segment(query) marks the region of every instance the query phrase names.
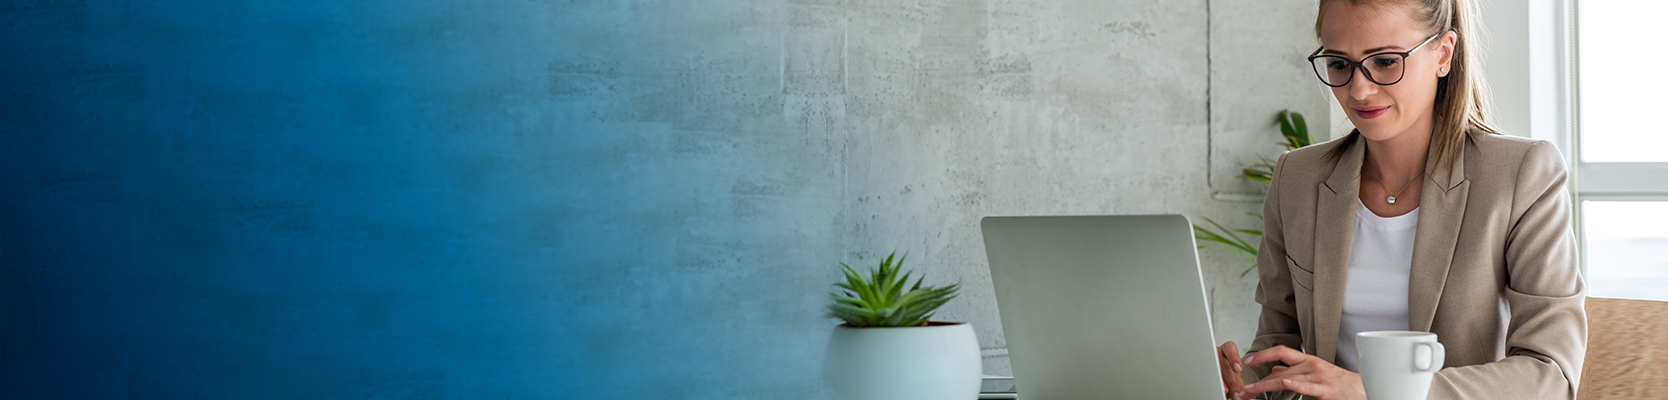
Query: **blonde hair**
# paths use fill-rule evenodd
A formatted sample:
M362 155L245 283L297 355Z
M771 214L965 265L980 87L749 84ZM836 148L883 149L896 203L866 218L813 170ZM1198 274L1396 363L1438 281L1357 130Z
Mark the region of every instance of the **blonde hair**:
M1316 36L1320 37L1321 23L1326 7L1331 4L1346 1L1353 5L1396 5L1423 24L1429 35L1451 31L1458 35L1448 75L1438 79L1434 111L1434 121L1431 141L1435 146L1433 157L1437 158L1439 168L1445 161L1451 169L1463 147L1466 132L1477 131L1499 134L1500 130L1488 124L1485 113L1488 108L1488 89L1481 68L1480 55L1470 37L1478 31L1475 22L1477 13L1474 0L1320 0L1315 28ZM1348 147L1359 139L1360 132L1357 128L1326 154L1326 159L1333 160L1340 158Z

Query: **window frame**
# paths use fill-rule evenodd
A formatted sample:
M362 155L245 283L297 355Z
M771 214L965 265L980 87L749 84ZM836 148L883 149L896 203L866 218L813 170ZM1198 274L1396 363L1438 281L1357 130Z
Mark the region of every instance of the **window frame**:
M1586 276L1589 268L1586 234L1583 214L1586 201L1668 201L1668 162L1587 162L1582 157L1580 82L1580 0L1553 0L1553 5L1560 14L1561 25L1556 34L1564 50L1558 51L1568 94L1564 99L1568 113L1567 125L1569 149L1565 150L1566 161L1572 166L1570 186L1573 204L1574 228L1579 249L1582 275Z

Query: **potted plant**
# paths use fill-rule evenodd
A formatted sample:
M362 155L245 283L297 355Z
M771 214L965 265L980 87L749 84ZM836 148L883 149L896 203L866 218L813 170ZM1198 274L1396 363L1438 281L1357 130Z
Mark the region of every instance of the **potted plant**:
M941 287L923 287L921 277L905 291L911 272L899 273L905 257L893 261L893 252L865 277L842 262L845 282L834 284L840 291L830 295L833 301L828 307L828 316L844 321L834 330L828 349L826 370L830 385L838 399L865 400L964 400L977 398L981 381L981 363L977 338L969 323L931 321L932 313L957 295L959 283Z

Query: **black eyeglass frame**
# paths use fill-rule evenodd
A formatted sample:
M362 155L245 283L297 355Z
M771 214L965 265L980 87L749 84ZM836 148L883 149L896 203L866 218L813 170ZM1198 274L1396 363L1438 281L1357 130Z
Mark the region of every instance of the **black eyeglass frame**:
M1310 64L1317 77L1326 85L1334 88L1347 86L1353 79L1355 70L1359 70L1368 81L1383 86L1395 85L1405 76L1405 70L1406 60L1409 56L1445 33L1446 31L1437 33L1407 52L1383 52L1366 55L1359 61L1352 61L1342 56L1334 55L1323 55L1319 53L1324 50L1324 46L1318 48L1306 59ZM1365 68L1364 62L1375 57L1392 54L1399 56L1403 67L1402 73L1394 82L1382 83L1373 78L1372 73ZM1337 58L1347 62L1346 68L1354 67L1349 76L1343 83L1336 85L1331 84L1321 70L1315 66L1314 60L1323 57Z

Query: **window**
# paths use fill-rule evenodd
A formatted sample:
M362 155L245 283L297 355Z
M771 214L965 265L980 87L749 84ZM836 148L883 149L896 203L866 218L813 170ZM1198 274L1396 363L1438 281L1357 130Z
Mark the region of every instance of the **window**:
M1654 67L1668 63L1668 52L1655 50L1668 35L1659 29L1659 17L1668 14L1668 2L1653 0L1574 0L1575 111L1577 115L1575 179L1585 268L1590 296L1668 300L1668 124L1661 121L1659 116L1668 114L1661 97L1668 92L1668 75L1657 74Z

